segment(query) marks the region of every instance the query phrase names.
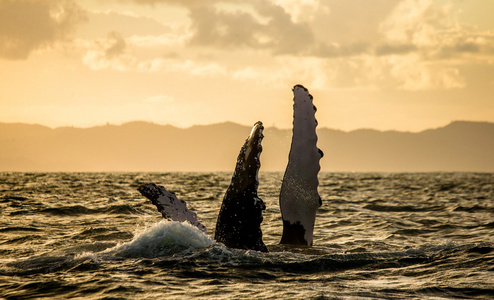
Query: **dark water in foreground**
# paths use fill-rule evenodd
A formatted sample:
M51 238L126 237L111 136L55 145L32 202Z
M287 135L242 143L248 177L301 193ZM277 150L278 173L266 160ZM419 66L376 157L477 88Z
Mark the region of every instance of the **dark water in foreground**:
M282 173L261 173L259 193L267 205L262 228L270 253L229 249L191 227L181 223L164 222L154 206L136 191L139 184L151 182L163 185L186 201L209 230L213 230L222 197L229 183L231 173L174 173L166 174L132 173L0 173L0 298L13 299L52 298L111 299L167 299L188 298L357 299L374 298L399 299L494 299L494 174L450 173L400 174L320 173L320 192L323 202L316 221L314 248L278 246L282 229L277 199Z

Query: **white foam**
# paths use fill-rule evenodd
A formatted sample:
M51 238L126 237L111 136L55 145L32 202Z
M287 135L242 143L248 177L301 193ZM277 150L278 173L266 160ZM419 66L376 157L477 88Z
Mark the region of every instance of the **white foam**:
M156 257L173 254L189 249L206 248L214 243L213 239L194 226L186 222L181 222L163 220L135 234L134 238L128 242L120 244L106 251L118 256L131 257Z

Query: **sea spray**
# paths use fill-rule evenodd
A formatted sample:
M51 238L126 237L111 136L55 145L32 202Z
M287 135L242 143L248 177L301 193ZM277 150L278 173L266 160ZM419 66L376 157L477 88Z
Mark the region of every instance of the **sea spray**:
M134 238L128 242L122 243L106 251L116 256L129 257L143 257L150 258L174 254L187 249L191 249L206 248L214 243L213 239L209 236L205 234L196 227L186 222L180 222L163 220L135 234Z

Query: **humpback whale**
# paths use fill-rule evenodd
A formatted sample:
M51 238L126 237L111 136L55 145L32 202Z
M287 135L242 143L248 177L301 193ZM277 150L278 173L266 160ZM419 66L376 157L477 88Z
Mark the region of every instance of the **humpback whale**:
M264 201L257 196L258 180L258 174L260 166L260 155L262 151L263 127L262 122L256 122L253 127L251 132L241 149L237 159L236 166L229 186L224 196L221 208L217 220L215 232L215 240L222 243L231 248L246 249L267 252L267 248L262 240L262 233L260 225L263 220L262 212L265 208ZM175 221L188 222L207 233L206 227L198 221L196 214L188 209L186 203L182 200L178 199L174 193L170 192L163 187L152 183L142 185L137 189L141 194L152 201L164 218Z
M258 197L257 193L258 185L258 174L260 166L260 155L262 151L263 127L262 122L257 122L242 147L238 156L235 169L229 186L224 196L220 212L217 220L215 234L215 240L223 243L227 246L233 248L247 249L268 252L267 248L262 240L262 233L260 225L263 220L262 211L266 209L263 200Z
M319 160L323 157L323 152L317 148L317 136L316 132L317 122L315 118L316 107L313 104L313 97L303 85L297 85L293 87L294 98L293 131L291 147L289 154L289 160L284 175L280 192L279 201L283 224L283 232L280 244L312 245L313 239L313 232L317 209L323 204L317 190L319 182L317 176L320 169Z
M296 85L292 90L294 94L293 134L288 163L284 174L279 197L279 201L283 224L283 231L280 244L313 245L313 232L317 210L322 204L318 191L318 173L320 169L319 161L323 156L323 152L317 148L317 136L316 132L317 122L315 116L316 108L313 104L313 97L303 85ZM259 183L258 176L264 128L262 122L256 122L239 153L231 182L223 198L215 229L215 241L224 243L227 247L267 252L268 250L262 239L262 233L260 225L263 220L262 211L266 208L263 200L258 197L257 191ZM188 209L184 201L178 199L174 193L167 191L164 187L153 184L145 184L138 188L141 194L152 201L165 218L175 221L186 221L207 233L206 227L198 221L196 214Z

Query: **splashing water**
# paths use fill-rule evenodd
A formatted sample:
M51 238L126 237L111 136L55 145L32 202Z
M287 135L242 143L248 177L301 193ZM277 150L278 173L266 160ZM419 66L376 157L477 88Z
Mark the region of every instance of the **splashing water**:
M116 246L105 251L113 254L117 256L128 257L143 257L150 258L168 255L175 254L187 249L195 249L206 248L214 243L211 237L203 233L196 227L186 222L180 222L163 220L137 233L131 241L119 244Z

